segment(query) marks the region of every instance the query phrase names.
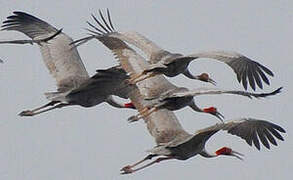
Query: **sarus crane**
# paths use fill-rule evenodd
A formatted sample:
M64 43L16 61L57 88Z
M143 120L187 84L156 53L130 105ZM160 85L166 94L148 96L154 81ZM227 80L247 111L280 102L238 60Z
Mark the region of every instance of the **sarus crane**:
M233 120L223 123L219 123L204 129L199 130L192 136L188 138L180 139L180 138L165 144L160 144L152 149L149 150L150 154L140 161L131 165L126 166L121 169L122 174L127 174L132 173L150 166L156 163L166 160L175 159L182 160L186 160L198 154L206 158L210 158L217 157L221 155L232 156L242 159L242 154L235 151L228 147L224 147L218 150L214 153L210 153L205 149L205 145L209 138L219 131L222 130L226 131L230 134L235 135L245 140L250 146L254 145L260 151L260 144L259 139L266 148L270 149L270 143L277 146L276 138L282 141L284 140L279 132L283 133L287 132L283 128L275 124L262 120L247 118L240 118L242 119ZM134 169L133 168L140 164L157 156L162 156L155 160L145 165L138 168Z
M166 109L160 109L155 113L151 114L150 116L144 117L149 133L154 137L157 146L151 150L149 155L141 161L138 162L132 165L128 165L121 169L123 175L124 174L132 173L156 163L164 160L171 159L185 160L199 154L205 157L215 157L221 155L230 155L242 159L241 154L234 151L230 148L225 147L218 150L215 154L209 153L204 148L207 141L211 136L220 130L224 130L233 135L236 135L247 141L246 142L250 145L254 144L257 149L260 149L260 141L266 148L270 149L270 144L277 145L276 139L284 140L279 132L285 133L285 130L281 127L270 122L253 118L243 118L219 124L200 130L194 135L185 131L176 117L173 112ZM147 62L120 38L112 37L113 33L109 31L104 27L106 31L97 30L96 35L84 39L78 42L84 42L94 37L110 49L118 60L124 70L128 73L136 73L148 66ZM137 84L135 92L129 96L139 111L148 105L147 101L140 95L149 94L160 95L169 90L177 87L161 76L157 76L151 79L147 79L143 82ZM138 165L157 156L163 156L144 166L134 169ZM109 11L107 12L109 24L105 26L110 26L114 29L110 19ZM107 24L105 18L101 15L102 21ZM281 89L274 91L277 92Z
M230 94L245 96L249 98L266 98L264 97L275 95L281 92L282 87L279 88L272 92L266 93L253 93L242 91L228 90L224 90L213 88L215 89L207 88L198 88L193 90L189 90L183 87L172 89L164 93L158 97L146 97L147 100L151 100L155 101L151 106L146 107L135 116L131 116L128 120L130 122L134 122L149 115L154 112L158 111L160 109L165 108L172 111L177 110L183 108L187 106L191 107L194 111L210 113L218 118L223 121L224 116L218 112L216 108L212 107L207 109L202 110L195 104L194 99L195 96L204 95Z
M177 110L187 106L190 106L194 111L208 113L213 115L222 120L223 116L219 113L215 107L213 107L202 109L197 106L193 100L193 96L205 94L233 94L245 96L250 97L256 97L256 98L269 96L274 95L280 92L281 88L269 93L252 93L241 91L226 90L216 89L202 89L188 90L187 88L179 87L175 87L169 90L158 97L156 102L140 111L139 115L131 116L128 120L129 122L133 122L147 116L161 108L165 108L169 110ZM97 31L88 30L96 35L94 35L89 37L83 38L74 42L77 46L84 43L93 38L97 39L104 44L111 44L111 40L114 41L114 39L122 41L124 40L128 43L127 38L121 38L124 37L124 33L119 33L115 31L112 23L109 11L107 10L108 23L100 10L99 12L100 16L104 24L104 26L95 16L91 15L95 21L100 27L99 28L88 22L89 25ZM129 49L129 47L124 45L120 43L121 49ZM249 63L257 63L252 61L247 61L249 65ZM155 99L147 97L148 100ZM150 64L150 66L155 66L155 64ZM115 54L115 51L112 52Z
M97 31L95 31L88 29L92 34L91 36L75 41L76 45L82 44L94 38L103 34L108 33L108 36L117 38L133 45L141 49L148 57L151 64L139 74L133 74L129 82L133 84L158 74L163 74L169 77L173 77L182 74L191 79L195 79L215 84L215 81L210 78L206 73L196 76L192 75L188 68L189 64L194 60L197 60L203 58L213 59L224 63L233 69L240 84L242 82L243 87L247 90L247 79L252 89L256 90L256 83L259 88L263 89L262 79L266 84L271 85L265 73L271 76L274 76L273 72L259 63L239 53L231 51L209 51L196 53L184 56L184 55L177 53L172 53L161 48L156 44L142 35L136 32L117 32L114 28L111 20L109 11L107 9L108 23L99 10L104 26L96 17L92 15L93 18L100 27L100 29L89 22L86 22Z
M46 97L50 102L40 107L30 110L23 111L18 115L23 116L32 116L38 114L57 108L61 108L65 106L75 105L79 105L83 107L91 107L101 103L106 102L111 105L118 108L134 108L131 103L125 105L118 102L113 99L112 95L117 95L123 98L128 98L127 95L130 87L123 82L128 77L122 69L118 67L110 68L106 70L98 70L96 75L90 78L79 55L76 47L69 45L74 41L70 37L54 27L40 19L24 12L20 12L16 11L12 16L7 17L7 20L3 22L2 30L13 30L21 32L33 39L31 40L26 40L4 41L0 42L1 43L24 44L31 43L29 44L37 43L40 48L44 62L57 83L57 92L45 93ZM118 90L122 85L125 89L122 88L122 92L118 92Z

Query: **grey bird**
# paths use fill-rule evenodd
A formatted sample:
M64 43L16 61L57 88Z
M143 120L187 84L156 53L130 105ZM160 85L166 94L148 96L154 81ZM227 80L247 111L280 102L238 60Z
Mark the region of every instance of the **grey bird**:
M165 108L172 111L177 110L183 108L187 106L191 107L195 111L208 113L213 115L220 119L223 123L224 116L220 113L214 107L208 108L204 110L200 109L194 102L194 96L204 95L227 94L231 94L245 96L249 98L263 98L269 96L275 95L281 92L282 87L279 88L272 92L266 93L253 93L242 91L226 90L206 88L200 88L192 90L188 90L187 88L182 87L178 88L172 89L164 93L158 97L147 97L146 100L156 100L150 106L146 107L142 110L136 116L132 116L127 120L130 122L134 122L151 114L159 110L160 109Z
M157 99L157 102L153 103L149 106L145 107L140 112L138 115L130 117L128 120L129 122L133 122L145 117L156 111L160 109L165 108L169 110L177 110L187 106L189 106L194 110L198 112L203 112L211 114L222 120L223 116L218 112L216 108L212 107L204 109L199 108L193 101L193 96L201 94L198 92L200 91L201 93L205 90L205 93L217 94L226 93L242 95L246 96L263 97L275 94L279 92L281 88L275 91L270 93L258 94L248 93L241 91L225 91L217 89L205 89L198 90L190 91L185 88L179 88L175 86L170 87L170 88L167 92L163 93L161 97L156 97L152 99ZM102 20L105 26L94 16L92 16L97 23L103 30L100 29L88 22L88 24L97 31L88 30L91 32L97 34L90 37L87 37L73 42L77 46L84 43L93 38L95 38L101 42L113 52L118 58L121 64L125 59L135 60L138 56L136 52L131 48L124 43L122 39L116 36L112 35L115 34L114 29L109 12L107 10L107 15L108 23L100 10L99 12ZM193 95L189 93L198 93ZM183 91L185 94L182 96ZM149 65L152 66L153 64Z
M123 70L115 67L107 70L99 71L97 74L90 78L78 53L77 48L70 45L73 41L69 36L42 20L29 14L22 12L12 12L15 14L6 18L8 19L2 23L2 30L15 30L23 33L33 39L31 40L2 41L2 43L24 44L31 43L37 43L40 48L44 62L49 71L55 79L58 87L57 92L49 93L44 93L49 101L49 103L35 109L24 111L19 114L21 116L31 116L57 108L72 105L79 105L83 107L91 107L101 103L106 102L113 106L121 108L125 108L124 104L114 101L111 95L115 95L116 94L124 98L127 98L127 94L122 95L116 91L127 76ZM117 79L121 80L118 83Z
M253 91L257 86L262 89L263 87L262 81L269 85L271 85L266 75L274 76L273 72L259 63L239 53L231 51L209 51L196 53L184 56L183 54L169 52L163 49L142 35L136 32L125 32L121 33L116 31L113 26L111 20L109 11L107 9L108 23L99 10L104 26L94 15L93 18L100 27L99 28L88 22L88 24L96 31L88 29L93 35L81 39L74 42L78 45L82 44L100 35L107 33L109 37L114 37L131 44L141 49L147 56L151 64L139 74L133 74L129 82L133 84L156 75L159 74L163 74L169 77L173 77L182 74L191 79L195 79L215 84L215 81L210 78L206 73L196 76L191 74L188 68L190 62L203 58L213 59L224 63L233 69L240 84L242 82L243 87L247 90L247 79Z
M140 161L131 165L126 166L121 169L122 174L126 174L133 173L139 170L143 169L161 161L173 159L182 160L186 160L198 154L206 158L210 158L217 157L223 155L235 157L242 160L242 154L235 151L228 147L224 147L218 150L214 153L209 153L205 148L206 143L210 137L219 131L222 130L226 131L230 134L235 135L245 140L250 146L254 145L260 151L260 141L268 149L270 149L270 144L277 146L276 138L282 141L284 140L282 136L279 132L283 133L287 132L283 128L277 125L267 121L255 119L247 118L241 118L241 119L229 121L230 122L216 124L207 128L199 130L192 136L187 139L177 139L168 143L160 144L152 149L149 150L150 154ZM138 168L134 169L133 168L140 164L157 156L162 156L155 160L145 165Z
M169 159L175 157L179 159L187 159L197 154L199 150L200 146L204 147L204 145L196 143L202 138L207 137L199 131L196 135L192 135L185 131L176 117L173 112L166 109L161 109L155 113L145 118L147 129L151 136L154 137L155 141L158 146L153 149L158 151L151 151L151 154L143 160L137 163L121 168L122 174L131 173L143 168L133 169L134 167L152 157L161 155ZM232 123L227 123L217 124L219 130L215 129L214 131L218 131L222 128L223 130L227 129L229 133L235 134L235 132L240 133L236 135L248 140L251 145L250 139L252 140L257 148L260 149L258 137L260 138L263 144L267 147L270 147L266 142L267 138L272 144L277 145L276 141L274 137L275 136L279 139L283 140L282 136L276 131L280 128L275 127L272 123L265 121L261 121L254 119L242 119ZM138 72L146 67L147 63L142 56L137 53L122 40L111 36L112 32L100 32L99 34L90 37L90 38L81 40L75 43L82 43L87 41L88 39L95 38L112 51L115 56L125 71L128 73ZM155 96L177 87L161 76L157 76L153 78L137 84L135 92L130 95L130 97L137 108L137 109L141 110L148 105L143 97L146 95L151 95L149 97ZM237 155L235 152L228 148L224 148L216 152L219 154L233 154ZM108 15L109 25L114 29L110 19L109 12ZM163 159L159 159L151 163L153 164L162 160ZM215 156L214 154L210 154L211 156ZM102 18L105 23L106 20ZM257 133L259 134L257 138Z

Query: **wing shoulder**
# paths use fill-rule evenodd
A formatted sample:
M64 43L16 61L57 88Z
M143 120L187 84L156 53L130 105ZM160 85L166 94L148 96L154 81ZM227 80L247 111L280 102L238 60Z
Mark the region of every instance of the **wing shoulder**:
M135 46L140 49L147 55L149 59L153 59L152 56L154 56L158 53L162 51L163 49L161 48L156 44L152 41L147 38L141 34L137 32L133 31L128 31L130 32L124 32L120 33L120 39L130 44Z

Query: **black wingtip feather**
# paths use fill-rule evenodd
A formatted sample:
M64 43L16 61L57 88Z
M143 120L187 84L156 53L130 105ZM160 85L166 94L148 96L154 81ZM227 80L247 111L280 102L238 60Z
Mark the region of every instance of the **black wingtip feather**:
M99 12L100 16L106 27L108 31L108 32L112 32L111 27L109 26L102 13L100 9Z
M268 130L269 129L264 128L263 131L264 134L267 138L273 145L277 146L277 143L275 139L272 135Z
M258 63L258 66L262 67L260 68L262 69L269 75L273 77L274 75L272 71L264 66Z
M102 26L102 22L101 24L98 19L93 15L92 16L92 17L95 21L105 32L109 33L109 32L104 26L103 24Z
M253 74L252 69L253 68L249 67L247 68L248 72L248 75L247 73L248 77L249 83L251 87L255 92L256 88L255 81Z
M262 129L259 129L257 130L258 136L263 145L268 149L270 149L270 145L265 135L265 134Z
M261 77L266 84L269 85L270 85L270 83L268 79L264 73L263 73L261 69L258 69L258 72Z
M274 124L273 125L272 127L268 127L268 130L277 138L282 141L284 141L284 138L280 135L281 134L277 131L278 129L282 129L281 130L280 132L284 131L284 129ZM274 130L276 129L277 129L277 130Z
M111 17L110 14L109 9L107 7L107 12L108 20L113 31L115 31L115 29L112 23Z
M277 129L279 132L286 133L285 128L284 130L281 126L274 124L273 123L273 128Z
M258 87L261 89L263 89L262 81L261 80L258 73L257 74L257 69L256 71L252 71L253 75L254 78L256 82Z
M259 150L260 150L260 145L258 137L256 132L254 132L252 138L253 143L255 147Z

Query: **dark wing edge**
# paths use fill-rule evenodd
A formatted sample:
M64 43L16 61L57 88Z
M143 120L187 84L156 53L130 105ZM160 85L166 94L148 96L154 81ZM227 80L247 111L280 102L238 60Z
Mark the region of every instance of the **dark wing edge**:
M280 133L286 133L286 131L280 126L275 124L268 121L249 118L242 118L238 120L234 120L223 123L219 123L217 124L204 129L200 130L196 133L197 135L202 133L223 130L230 134L235 135L243 139L247 142L248 145L252 146L252 143L259 151L260 149L260 142L268 149L270 149L270 143L276 146L277 146L276 138L282 141L284 141L284 139Z
M264 98L269 96L273 96L278 94L282 92L280 91L284 88L283 87L279 87L279 88L271 92L267 93L253 93L242 91L227 91L224 93L229 94L233 94L245 96L249 98L253 98L251 97L258 98Z
M50 33L54 33L58 32L58 30L46 22L38 18L24 12L16 11L12 13L15 14L8 17L7 16L7 20L4 21L2 26L2 30L15 30L23 33L33 39L38 36Z
M125 71L117 66L106 69L99 69L98 68L97 73L75 90L74 90L69 94L76 94L85 90L90 91L88 90L93 89L100 88L108 90L104 93L107 94L112 95L116 95L123 98L128 98L128 94L130 93L131 89L131 87L125 80L129 78Z
M270 83L265 73L272 77L274 76L273 72L264 66L259 63L248 58L242 55L238 58L226 63L234 70L235 74L236 72L238 82L241 83L241 82L246 91L247 89L248 82L250 86L255 92L256 88L256 84L260 89L263 89L263 85L261 79L268 85L270 85Z
M101 10L99 10L99 14L103 22L99 21L97 17L92 14L91 17L92 15L93 20L97 23L100 28L99 28L88 21L87 20L87 24L93 29L85 28L88 32L89 36L76 40L71 43L73 46L73 43L75 47L77 47L95 38L100 38L104 35L109 35L107 34L112 33L116 32L116 31L113 25L110 14L109 9L107 9L107 18L105 18Z
M233 121L226 123L225 124L221 129L226 131L230 134L235 135L242 138L243 139L251 146L252 146L252 142L257 149L260 150L260 144L259 139L263 145L268 149L270 149L270 147L269 143L270 141L273 145L277 146L277 144L275 138L280 139L278 140L284 141L284 139L280 133L286 133L286 131L280 126L270 122L262 120L250 119L244 119L246 120L238 121Z

